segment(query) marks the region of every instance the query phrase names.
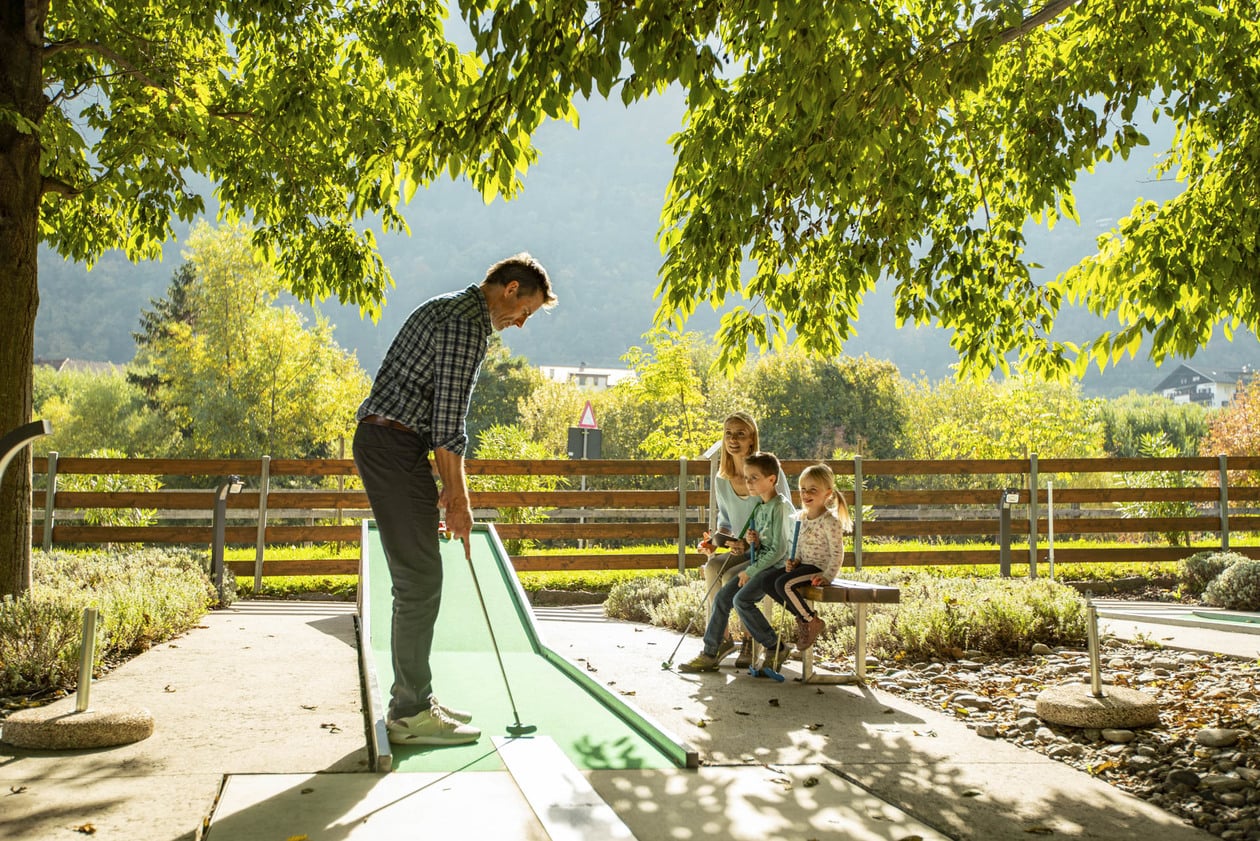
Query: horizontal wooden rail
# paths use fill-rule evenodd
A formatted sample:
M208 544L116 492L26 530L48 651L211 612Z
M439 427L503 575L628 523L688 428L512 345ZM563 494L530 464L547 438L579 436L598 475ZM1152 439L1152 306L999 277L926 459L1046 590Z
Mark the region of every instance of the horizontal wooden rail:
M862 476L861 492L845 491L860 520L850 548L868 565L924 565L998 562L1000 548L949 549L953 539L998 540L1001 530L999 502L1008 488L1015 492L1006 535L1024 546L1012 562L1025 563L1030 532L1044 545L1051 519L1058 537L1112 534L1159 540L1164 534L1185 533L1198 545L1219 535L1221 546L1230 545L1229 534L1260 532L1260 486L1249 484L1260 471L1260 456L1147 459L844 460L828 462L839 475ZM360 533L358 519L371 513L351 459L111 459L57 457L54 484L47 459L36 459L34 540L43 544L47 516L52 546L132 543L210 545L217 484L230 474L242 477L247 489L227 497L226 543L264 550L272 545L356 543ZM564 555L517 553L513 559L521 569L650 569L697 565L694 544L709 525L712 501L707 481L714 466L707 460L469 460L465 464L470 477L557 477L557 490L472 490L470 499L479 519L511 519L512 509L533 509L548 516L542 523L495 523L505 541L536 541L567 548ZM1137 543L1132 548L1058 549L1056 561L1178 560L1197 550ZM154 491L85 491L61 489L60 479L71 476L158 476L165 487ZM349 560L310 558L300 562L264 559L263 574L355 574ZM92 513L136 509L158 512L154 526L91 525ZM600 554L598 543L645 544L642 553ZM794 480L813 460L785 460L784 471ZM897 541L938 541L941 548L899 549ZM689 544L680 551L662 552L652 546L681 540ZM252 573L255 561L231 561L231 567ZM1194 487L1166 487L1170 473ZM1122 512L1174 513L1178 516L1122 516ZM341 487L285 488L285 484L333 484ZM42 480L57 490L50 508ZM1052 512L1045 480L1055 481ZM259 490L264 469L269 480L266 494ZM948 482L968 487L914 487ZM1030 491L1027 484L1035 473L1041 486Z

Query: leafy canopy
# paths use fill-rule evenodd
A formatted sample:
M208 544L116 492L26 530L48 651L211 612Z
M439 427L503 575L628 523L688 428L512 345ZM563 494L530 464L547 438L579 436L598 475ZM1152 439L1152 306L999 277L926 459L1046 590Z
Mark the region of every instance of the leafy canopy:
M823 4L755 0L521 3L472 0L461 5L487 63L483 92L527 103L618 90L627 104L673 83L688 90L686 125L673 141L678 159L661 220L660 322L682 322L701 304L728 305L719 334L726 368L736 368L750 346L781 346L792 337L820 357L834 357L852 331L859 300L879 282L894 285L898 321L949 327L965 370L1008 370L1008 353L1023 356L1026 370L1055 376L1136 353L1146 336L1154 359L1194 353L1217 326L1260 328L1256 231L1260 229L1260 24L1253 0L1167 0L1157 10L1126 0L950 0L832 0ZM1185 191L1161 205L1140 200L1091 258L1057 279L1038 281L1024 252L1026 224L1078 221L1072 189L1077 176L1149 142L1138 127L1148 119L1171 120L1176 130L1155 175L1181 180ZM1063 302L1076 301L1121 325L1078 346L1050 338Z
M407 230L400 205L441 175L464 176L487 197L517 194L521 175L536 158L528 136L545 117L571 118L568 102L560 97L518 112L507 102L475 95L480 62L446 38L446 4L429 0L220 0L214 3L70 0L48 7L42 70L49 102L39 125L44 194L40 211L40 238L65 257L91 264L106 250L119 247L131 259L152 259L172 236L174 219L190 220L207 210L202 178L211 181L222 219L253 225L252 245L261 257L276 261L287 286L303 299L335 295L375 315L390 278L370 230L354 222L373 218L384 231ZM3 115L24 127L23 118L11 112Z

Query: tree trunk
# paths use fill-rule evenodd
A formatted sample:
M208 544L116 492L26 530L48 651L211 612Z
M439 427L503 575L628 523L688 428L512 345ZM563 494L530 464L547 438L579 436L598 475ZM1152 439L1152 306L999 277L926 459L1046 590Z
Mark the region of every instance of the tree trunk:
M37 272L39 214L41 190L39 137L33 132L21 132L12 118L0 119L0 434L5 434L31 420L34 329L38 303ZM37 125L47 105L42 82L43 23L47 5L39 0L0 0L0 113L15 113ZM30 449L25 447L0 478L0 596L22 594L30 585L32 483Z

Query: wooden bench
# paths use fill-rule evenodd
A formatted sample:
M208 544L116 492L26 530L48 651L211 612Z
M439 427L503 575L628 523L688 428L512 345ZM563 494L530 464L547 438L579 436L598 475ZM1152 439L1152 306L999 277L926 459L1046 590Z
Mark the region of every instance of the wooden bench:
M813 645L802 653L803 683L840 683L861 682L865 680L866 660L866 633L867 607L871 604L895 604L900 602L900 591L898 587L844 579L836 579L822 586L806 586L800 590L801 595L810 602L851 604L854 610L856 634L853 675L819 675L814 673L813 662Z

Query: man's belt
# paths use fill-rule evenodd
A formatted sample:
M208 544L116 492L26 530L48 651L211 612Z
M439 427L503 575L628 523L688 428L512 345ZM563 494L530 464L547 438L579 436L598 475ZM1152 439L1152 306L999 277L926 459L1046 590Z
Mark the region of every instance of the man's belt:
M360 419L361 423L375 425L415 434L415 430L408 426L397 421L374 414L369 414Z

